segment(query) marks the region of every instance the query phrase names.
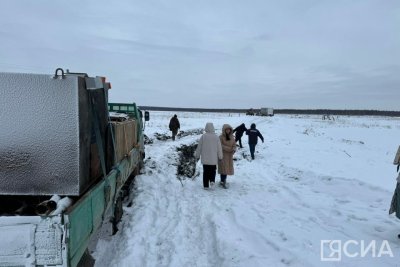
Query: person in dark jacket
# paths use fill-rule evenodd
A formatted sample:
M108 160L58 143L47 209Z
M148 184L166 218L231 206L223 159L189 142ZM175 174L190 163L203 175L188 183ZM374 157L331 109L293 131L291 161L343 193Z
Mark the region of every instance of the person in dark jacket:
M180 128L180 124L176 114L171 118L169 125L170 132L171 130L172 132L172 140L175 140L176 134L177 136L178 131Z
M239 140L239 144L240 148L243 148L242 144L241 139L245 131L246 133L247 129L244 123L243 123L237 127L233 130L233 133L235 133L235 141L238 142Z
M256 129L256 126L253 122L250 129L246 131L246 135L247 134L249 139L248 141L250 149L250 153L253 160L254 160L255 157L254 156L255 148L257 144L258 138L260 138L264 144L264 139L260 132Z

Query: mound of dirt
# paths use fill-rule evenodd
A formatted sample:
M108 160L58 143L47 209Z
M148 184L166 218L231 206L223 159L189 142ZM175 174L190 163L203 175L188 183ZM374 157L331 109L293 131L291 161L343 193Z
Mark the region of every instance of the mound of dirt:
M169 135L165 133L155 133L154 135L157 140L164 141L171 139L173 138Z
M144 143L145 145L149 144L153 144L154 140L151 138L150 138L146 135L144 135Z
M203 134L203 129L199 128L200 129L196 129L184 131L180 131L177 135L179 137L184 137L194 135L199 135Z
M193 178L197 176L196 173L196 164L197 162L194 155L195 151L197 147L197 143L194 143L190 145L183 145L177 148L177 150L179 153L179 162L177 168L177 176L182 178L186 177Z
M199 135L203 134L203 129L198 128L200 129L195 129L184 131L181 130L177 135L177 138L181 138L183 137L195 135ZM160 133L156 132L154 135L155 138L160 141L166 141L172 139L171 133Z

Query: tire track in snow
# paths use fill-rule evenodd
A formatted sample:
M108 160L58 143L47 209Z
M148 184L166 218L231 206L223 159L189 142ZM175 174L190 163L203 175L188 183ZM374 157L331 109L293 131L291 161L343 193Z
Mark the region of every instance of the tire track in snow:
M153 160L166 163L160 166L156 175L152 175L151 179L156 182L144 189L151 192L148 205L145 210L142 210L142 216L147 217L147 221L151 220L151 224L148 225L143 232L139 233L135 230L135 225L131 224L131 231L126 231L139 236L132 238L131 233L124 233L126 239L131 238L128 243L135 244L138 237L141 245L139 246L132 245L123 251L123 258L130 259L130 261L140 255L140 266L219 266L220 259L218 255L218 250L216 238L216 227L211 214L203 211L202 205L211 205L207 195L202 190L197 184L193 183L189 180L185 180L185 186L183 189L175 176L176 168L173 164L175 159L169 155L175 153L176 146L166 142L165 149L161 149L164 153L154 156ZM116 260L112 263L116 265L128 266L128 260ZM180 258L175 257L184 246L190 249L185 250L185 256ZM141 251L145 247L145 251L130 256L130 251L134 249ZM134 219L136 212L134 206L132 212ZM203 256L199 258L198 251L201 251ZM144 176L142 180L150 178Z
M172 185L172 181L167 180L169 168L162 168L157 176L157 182L155 185L154 191L157 196L155 201L157 215L153 218L154 222L152 229L152 242L149 242L148 249L151 259L156 259L157 263L150 262L148 266L155 264L158 266L170 266L172 256L175 250L175 244L173 238L176 233L176 229L180 221L181 216L178 210L179 201L175 197L175 189ZM167 148L166 153L171 152Z

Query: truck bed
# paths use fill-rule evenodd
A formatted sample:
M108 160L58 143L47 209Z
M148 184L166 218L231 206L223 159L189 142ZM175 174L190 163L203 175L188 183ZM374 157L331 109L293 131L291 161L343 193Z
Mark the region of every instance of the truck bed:
M129 156L122 160L107 176L92 187L71 206L63 215L51 216L4 216L0 217L0 266L30 266L41 265L64 266L77 266L88 245L91 238L102 223L106 219L113 216L113 206L123 185L125 184L133 172L139 168L141 159L141 153L137 147L130 151Z

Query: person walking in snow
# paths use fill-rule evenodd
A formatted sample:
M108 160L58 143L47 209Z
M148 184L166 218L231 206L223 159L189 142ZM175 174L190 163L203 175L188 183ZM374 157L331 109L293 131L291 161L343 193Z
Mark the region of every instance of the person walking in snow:
M246 135L248 135L248 140L250 151L251 156L254 161L255 146L256 147L258 139L259 138L261 139L264 144L264 139L260 132L256 129L256 127L255 123L252 123L250 129L246 131Z
M176 134L177 136L178 131L180 128L180 124L176 114L171 118L169 125L170 132L171 130L172 132L172 140L175 140Z
M395 213L396 217L400 219L400 174L399 172L397 179L396 187L393 195L389 211L389 214ZM399 147L394 160L393 164L396 165L397 165L397 172L399 171L400 167L400 147ZM398 234L398 238L400 239L400 234Z
M223 160L219 161L218 168L218 174L219 172L221 178L220 185L225 188L226 188L226 183L227 175L233 175L234 173L233 158L233 154L235 153L236 149L236 144L235 139L233 135L233 131L232 127L228 124L224 124L222 129L222 133L219 138L221 143L223 155Z
M235 133L235 142L238 142L239 140L239 144L240 148L243 148L241 139L245 131L246 133L247 129L244 123L243 123L237 127L233 130L233 133Z
M219 160L222 160L223 156L222 152L221 141L215 133L215 129L212 123L208 122L205 128L205 133L201 137L198 144L197 148L195 152L195 157L198 161L201 157L201 162L203 166L203 185L206 190L210 187L213 188L215 183L216 170Z

